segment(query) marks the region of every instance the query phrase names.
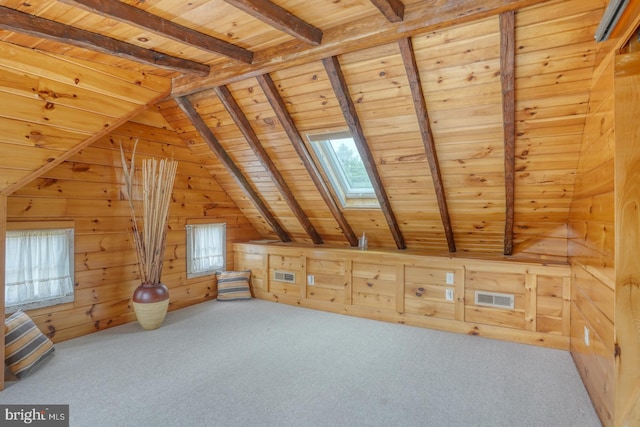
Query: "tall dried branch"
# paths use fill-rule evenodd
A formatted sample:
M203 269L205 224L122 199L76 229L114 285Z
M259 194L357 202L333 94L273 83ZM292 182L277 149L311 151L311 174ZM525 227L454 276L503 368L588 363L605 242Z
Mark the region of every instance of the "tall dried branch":
M127 197L132 219L132 228L140 278L143 284L157 284L161 282L161 278L166 242L168 215L173 185L177 170L178 161L167 159L158 160L153 158L142 160L142 217L138 219L138 209L134 201L133 192L133 187L135 176L135 152L138 140L135 141L130 162L128 166L121 144L120 148L126 199ZM142 227L138 224L142 221Z

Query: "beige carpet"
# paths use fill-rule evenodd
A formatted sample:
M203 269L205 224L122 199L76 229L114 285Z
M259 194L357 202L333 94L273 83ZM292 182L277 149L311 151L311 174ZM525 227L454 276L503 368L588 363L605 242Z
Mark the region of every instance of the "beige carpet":
M208 302L169 313L164 325L156 331L143 331L135 322L56 345L54 356L28 378L10 384L0 395L0 403L43 404L70 404L70 426L370 426L489 426L591 427L600 425L570 355L566 352L327 313L258 300L226 302Z

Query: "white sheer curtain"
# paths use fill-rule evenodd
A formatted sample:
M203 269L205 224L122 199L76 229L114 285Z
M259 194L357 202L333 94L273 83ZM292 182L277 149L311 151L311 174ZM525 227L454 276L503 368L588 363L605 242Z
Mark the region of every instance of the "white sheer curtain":
M188 276L193 277L200 275L209 274L217 270L224 270L225 266L226 239L225 234L226 224L199 224L197 225L187 225L187 250Z
M53 229L46 230L7 231L6 239L5 278L5 304L7 308L14 306L44 306L73 300L73 264L72 260L73 248L73 229Z

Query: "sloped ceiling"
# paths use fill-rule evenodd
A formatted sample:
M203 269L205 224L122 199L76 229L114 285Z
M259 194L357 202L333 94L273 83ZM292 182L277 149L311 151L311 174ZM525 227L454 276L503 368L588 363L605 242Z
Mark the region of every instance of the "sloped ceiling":
M366 231L371 247L514 254L527 252L549 258L566 256L564 240L596 52L594 33L607 2L603 0L524 1L390 1L347 0L330 2L225 0L181 2L177 0L112 2L66 1L0 1L5 18L0 18L1 101L18 100L26 107L17 118L6 106L0 112L0 120L8 124L0 149L8 150L20 145L24 152L19 175L1 178L9 191L69 150L77 149L152 102L265 239L354 246L358 235ZM376 185L381 209L344 209L337 205L309 155L305 134L346 129L354 133ZM76 96L55 98L58 106L71 101L70 112L57 118L55 127L42 115L51 99L33 90L32 78L64 84L75 91L54 88L42 93L72 93ZM74 82L79 72L90 69L93 76L110 76L86 89ZM35 127L52 141L44 147L25 137ZM164 97L163 86L172 78L172 95ZM30 62L40 64L40 71L31 71ZM85 112L81 121L72 115L79 110Z
M131 72L78 59L35 51L5 43L0 43L0 169L0 193L10 194L22 185L63 161L67 157L142 111L150 104L167 96L170 90L170 83L167 79L144 75L138 72Z

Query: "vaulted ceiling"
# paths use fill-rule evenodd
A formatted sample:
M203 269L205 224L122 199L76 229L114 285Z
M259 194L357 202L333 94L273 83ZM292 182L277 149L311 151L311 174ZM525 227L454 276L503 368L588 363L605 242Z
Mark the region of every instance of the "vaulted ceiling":
M594 34L606 5L606 0L509 1L420 0L192 0L119 1L89 0L1 0L0 5L0 185L6 195L148 108L163 116L164 127L177 133L265 239L355 246L359 233L367 232L371 247L515 254L527 251L562 257L563 248L535 247L550 238L566 238L566 229L588 105L596 48ZM345 130L352 132L381 204L378 209L344 209L336 202L307 145L306 134Z

